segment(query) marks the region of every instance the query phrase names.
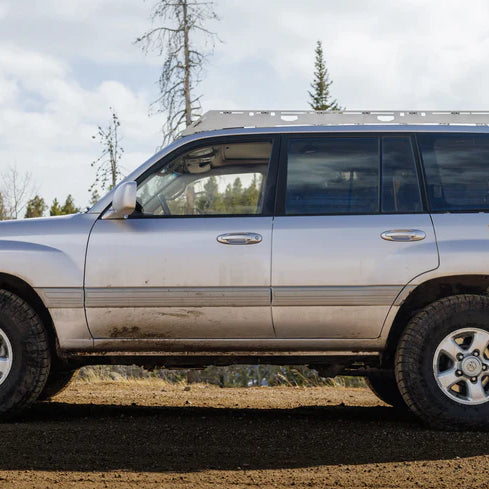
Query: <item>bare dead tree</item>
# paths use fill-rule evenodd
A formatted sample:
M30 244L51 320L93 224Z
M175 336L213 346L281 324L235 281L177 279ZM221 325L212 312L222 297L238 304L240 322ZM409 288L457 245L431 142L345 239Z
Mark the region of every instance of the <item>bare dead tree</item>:
M0 221L8 219L7 218L7 214L6 209L4 204L4 200L2 195L0 192Z
M1 179L0 192L2 196L2 211L4 219L16 219L21 215L34 192L31 175L29 172L20 172L15 165L10 165L1 175Z
M149 31L136 39L136 43L141 44L145 53L155 52L160 56L165 56L159 81L160 96L151 104L151 109L166 116L162 129L163 135L163 144L167 144L176 138L183 128L191 124L201 110L200 95L196 96L194 93L203 73L207 57L212 54L217 38L216 34L205 27L208 21L219 20L214 10L214 2L210 0L159 0L153 8L150 18L153 26ZM202 49L206 47L210 49L207 53Z
M90 165L96 169L96 176L95 181L92 185L89 190L93 193L99 185L102 190L109 190L116 186L118 180L122 175L122 170L120 163L124 150L120 145L120 137L118 131L120 125L120 121L114 109L110 106L111 118L108 126L104 128L99 125L97 135L92 136L93 139L98 139L103 148L99 157L94 161Z

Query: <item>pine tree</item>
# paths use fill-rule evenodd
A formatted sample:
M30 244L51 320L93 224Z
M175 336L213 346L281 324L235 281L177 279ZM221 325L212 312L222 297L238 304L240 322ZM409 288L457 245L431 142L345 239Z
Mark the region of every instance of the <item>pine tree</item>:
M81 210L75 206L73 198L70 193L67 197L65 202L61 209L61 213L64 215L73 214L75 214Z
M208 178L204 186L204 192L199 198L197 202L197 209L202 213L211 213L217 211L219 207L220 202L220 198L217 178L213 176Z
M61 207L57 199L58 198L55 198L50 208L50 216L55 216L62 215L62 212Z
M329 89L333 82L330 80L324 57L324 54L321 41L317 41L315 52L315 63L314 80L311 85L312 91L308 91L311 100L309 104L313 110L322 111L333 111L344 110L337 103L336 99L331 100L331 97Z
M70 193L66 199L64 204L61 206L56 197L50 209L50 216L57 216L62 215L75 214L81 210L75 206L73 198Z
M33 198L28 201L26 209L25 218L31 218L42 217L47 209L47 206L43 198L37 195L36 194Z

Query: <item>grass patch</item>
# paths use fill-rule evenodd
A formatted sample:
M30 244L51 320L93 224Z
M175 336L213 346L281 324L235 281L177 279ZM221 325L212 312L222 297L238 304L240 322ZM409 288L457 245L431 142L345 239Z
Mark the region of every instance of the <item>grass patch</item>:
M216 385L226 388L238 387L277 386L321 387L322 386L348 388L361 388L366 387L363 377L339 376L332 378L321 378L316 371L303 366L290 366L246 365L223 367L216 367L212 366L201 370L191 369L159 369L150 371L138 366L112 366L102 365L83 367L77 377L78 381L86 383L103 381L124 382L130 381L159 380L169 384L184 385L198 383Z

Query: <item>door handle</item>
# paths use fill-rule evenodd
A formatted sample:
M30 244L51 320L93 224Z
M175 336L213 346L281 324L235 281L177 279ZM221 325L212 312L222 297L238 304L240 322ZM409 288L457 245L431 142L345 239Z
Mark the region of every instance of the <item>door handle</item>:
M426 235L424 231L415 229L402 229L400 230L389 230L384 232L380 235L382 239L390 241L402 242L415 241L419 241L425 239Z
M243 245L256 244L262 242L262 236L257 233L229 233L220 235L216 238L218 242L222 244L235 245Z

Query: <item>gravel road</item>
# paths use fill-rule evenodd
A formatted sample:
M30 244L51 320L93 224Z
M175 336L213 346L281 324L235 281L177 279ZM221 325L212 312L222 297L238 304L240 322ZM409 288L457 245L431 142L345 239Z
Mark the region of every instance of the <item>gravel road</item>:
M84 383L79 381L50 402L40 403L15 422L0 423L0 488L136 488L270 488L284 487L349 488L393 488L446 487L489 488L489 437L483 433L454 433L429 431L415 420L382 404L367 389L268 387L244 389L222 389L205 385L171 386L155 381L107 382Z

